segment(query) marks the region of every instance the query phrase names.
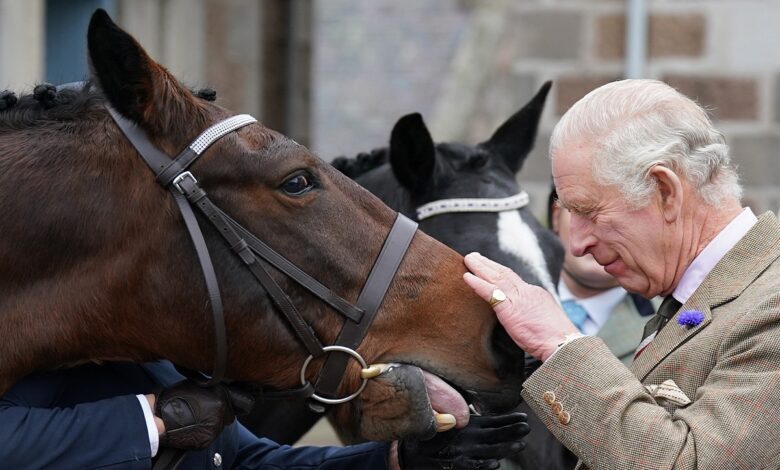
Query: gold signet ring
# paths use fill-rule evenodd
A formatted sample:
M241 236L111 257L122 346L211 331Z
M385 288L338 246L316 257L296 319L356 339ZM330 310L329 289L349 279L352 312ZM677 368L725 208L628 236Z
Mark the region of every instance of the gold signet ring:
M489 300L490 307L494 307L498 304L506 300L506 295L503 291L499 289L494 289Z

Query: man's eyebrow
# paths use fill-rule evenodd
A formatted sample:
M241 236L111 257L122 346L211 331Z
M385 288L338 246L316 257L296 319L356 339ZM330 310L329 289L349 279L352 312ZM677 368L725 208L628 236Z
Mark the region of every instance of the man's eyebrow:
M554 203L558 205L560 207L564 209L569 210L569 205L564 202L560 197L556 195L554 199Z
M595 205L584 203L580 203L574 202L566 203L557 198L558 202L562 207L571 212L571 211L579 213L586 213L593 210L595 207Z

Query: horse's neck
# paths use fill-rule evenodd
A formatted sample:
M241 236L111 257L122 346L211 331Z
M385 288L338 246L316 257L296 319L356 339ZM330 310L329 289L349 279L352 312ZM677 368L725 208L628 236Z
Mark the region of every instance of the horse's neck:
M83 269L56 272L53 276L34 280L4 293L0 310L0 329L3 333L0 343L0 391L23 376L36 370L65 366L92 360L128 359L133 360L151 359L151 353L143 348L144 327L155 328L155 321L152 314L145 320L137 314L137 306L132 296L121 292L121 288L112 279L112 266L102 266L84 259Z
M26 154L7 145L12 138L4 136L0 149L0 169L8 171L0 177L0 208L4 215L0 223L0 322L0 392L31 371L93 360L110 359L147 360L158 356L161 346L185 349L176 333L157 310L167 292L150 293L145 277L150 275L150 266L178 261L170 253L160 253L171 243L160 234L169 230L174 215L165 215L164 200L149 203L152 181L141 181L149 170L112 155L116 161L104 162L97 153L73 155L54 148L39 148ZM67 140L62 146L69 149L80 148ZM158 282L165 280L164 274L157 272ZM204 295L190 301L202 303ZM160 331L171 336L166 342Z

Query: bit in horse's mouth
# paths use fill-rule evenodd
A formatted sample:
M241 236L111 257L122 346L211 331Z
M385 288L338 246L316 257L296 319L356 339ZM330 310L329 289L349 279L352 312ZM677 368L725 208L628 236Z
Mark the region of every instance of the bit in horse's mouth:
M413 367L420 370L422 374L431 409L440 431L444 431L453 427L462 428L468 424L471 411L477 412L473 405L469 405L466 400L468 393L445 379L413 364L388 363L390 364L374 364L363 370L362 377L367 378L376 377L397 367Z

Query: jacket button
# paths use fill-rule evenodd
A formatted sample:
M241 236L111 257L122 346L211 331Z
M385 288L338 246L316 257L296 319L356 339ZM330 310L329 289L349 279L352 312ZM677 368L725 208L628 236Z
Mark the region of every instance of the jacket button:
M554 392L550 391L546 391L543 395L543 400L549 405L550 405L556 401L556 397Z
M559 415L558 413L559 422L563 425L565 425L569 424L571 418L570 413L566 411L562 411Z
M213 457L213 465L216 467L220 467L222 464L222 457L219 453L215 453Z

